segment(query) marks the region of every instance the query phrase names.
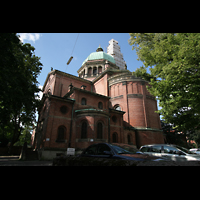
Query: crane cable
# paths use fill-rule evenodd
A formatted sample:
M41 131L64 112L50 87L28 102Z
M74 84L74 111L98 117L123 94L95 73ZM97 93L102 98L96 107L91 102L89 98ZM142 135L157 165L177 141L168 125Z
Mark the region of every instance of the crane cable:
M76 44L79 34L79 32L75 42L71 55L71 56L68 61L67 64L68 65L69 65L71 61L73 58L72 54L74 50ZM61 78L60 91L60 96L62 96L62 92L63 82L63 77ZM66 73L67 69L68 66L67 65L65 71Z
M72 56L76 43L78 39L79 34L79 32L75 42L71 55L71 56L68 61L67 64L68 66L73 58L73 56Z

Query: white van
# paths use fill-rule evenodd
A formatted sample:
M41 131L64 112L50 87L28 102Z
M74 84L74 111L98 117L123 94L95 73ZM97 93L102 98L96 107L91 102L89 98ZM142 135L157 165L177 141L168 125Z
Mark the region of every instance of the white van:
M177 145L159 144L152 144L148 145L145 145L140 147L140 151L144 152L143 153L155 156L163 157L173 161L200 161L200 155L194 153L183 147L177 146Z

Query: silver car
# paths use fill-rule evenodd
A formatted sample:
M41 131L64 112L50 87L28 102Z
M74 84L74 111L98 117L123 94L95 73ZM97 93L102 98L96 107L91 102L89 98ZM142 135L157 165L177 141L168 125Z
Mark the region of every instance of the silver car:
M200 148L194 148L189 150L192 152L198 154L200 154Z
M139 150L144 153L147 154L155 156L164 157L170 160L175 161L200 161L200 155L194 153L183 147L181 147L176 145L160 144L149 144L151 145L147 145L141 146Z

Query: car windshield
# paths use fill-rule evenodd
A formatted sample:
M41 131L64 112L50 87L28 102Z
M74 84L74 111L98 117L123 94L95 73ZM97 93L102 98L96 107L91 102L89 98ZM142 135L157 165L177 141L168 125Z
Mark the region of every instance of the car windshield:
M141 153L139 150L129 145L122 145L114 144L110 144L113 148L117 154L130 154Z
M188 154L197 154L193 152L188 149L185 148L180 146L176 145L177 148Z

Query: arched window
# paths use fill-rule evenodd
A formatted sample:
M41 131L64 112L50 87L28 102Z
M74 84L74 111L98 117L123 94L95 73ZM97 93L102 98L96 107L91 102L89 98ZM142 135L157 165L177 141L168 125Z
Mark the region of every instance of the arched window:
M103 128L103 124L100 122L98 122L97 127L97 139L102 139Z
M88 75L91 76L92 72L92 68L90 66L88 69Z
M128 144L131 144L132 142L132 138L130 134L129 133L127 137L128 141Z
M117 143L118 141L118 135L115 131L115 133L113 133L112 137L112 141L113 143Z
M102 66L99 66L98 68L98 72L99 74L102 73Z
M93 70L93 75L96 75L97 73L97 67L94 67Z
M87 122L84 121L82 124L81 129L81 139L86 139L87 137Z
M65 142L66 129L65 126L59 126L58 129L57 139L56 142Z
M81 105L87 105L87 103L86 98L82 98L81 101Z
M114 108L116 110L121 111L121 107L119 105L115 105Z
M101 102L98 103L98 108L101 109L103 109L103 103Z

